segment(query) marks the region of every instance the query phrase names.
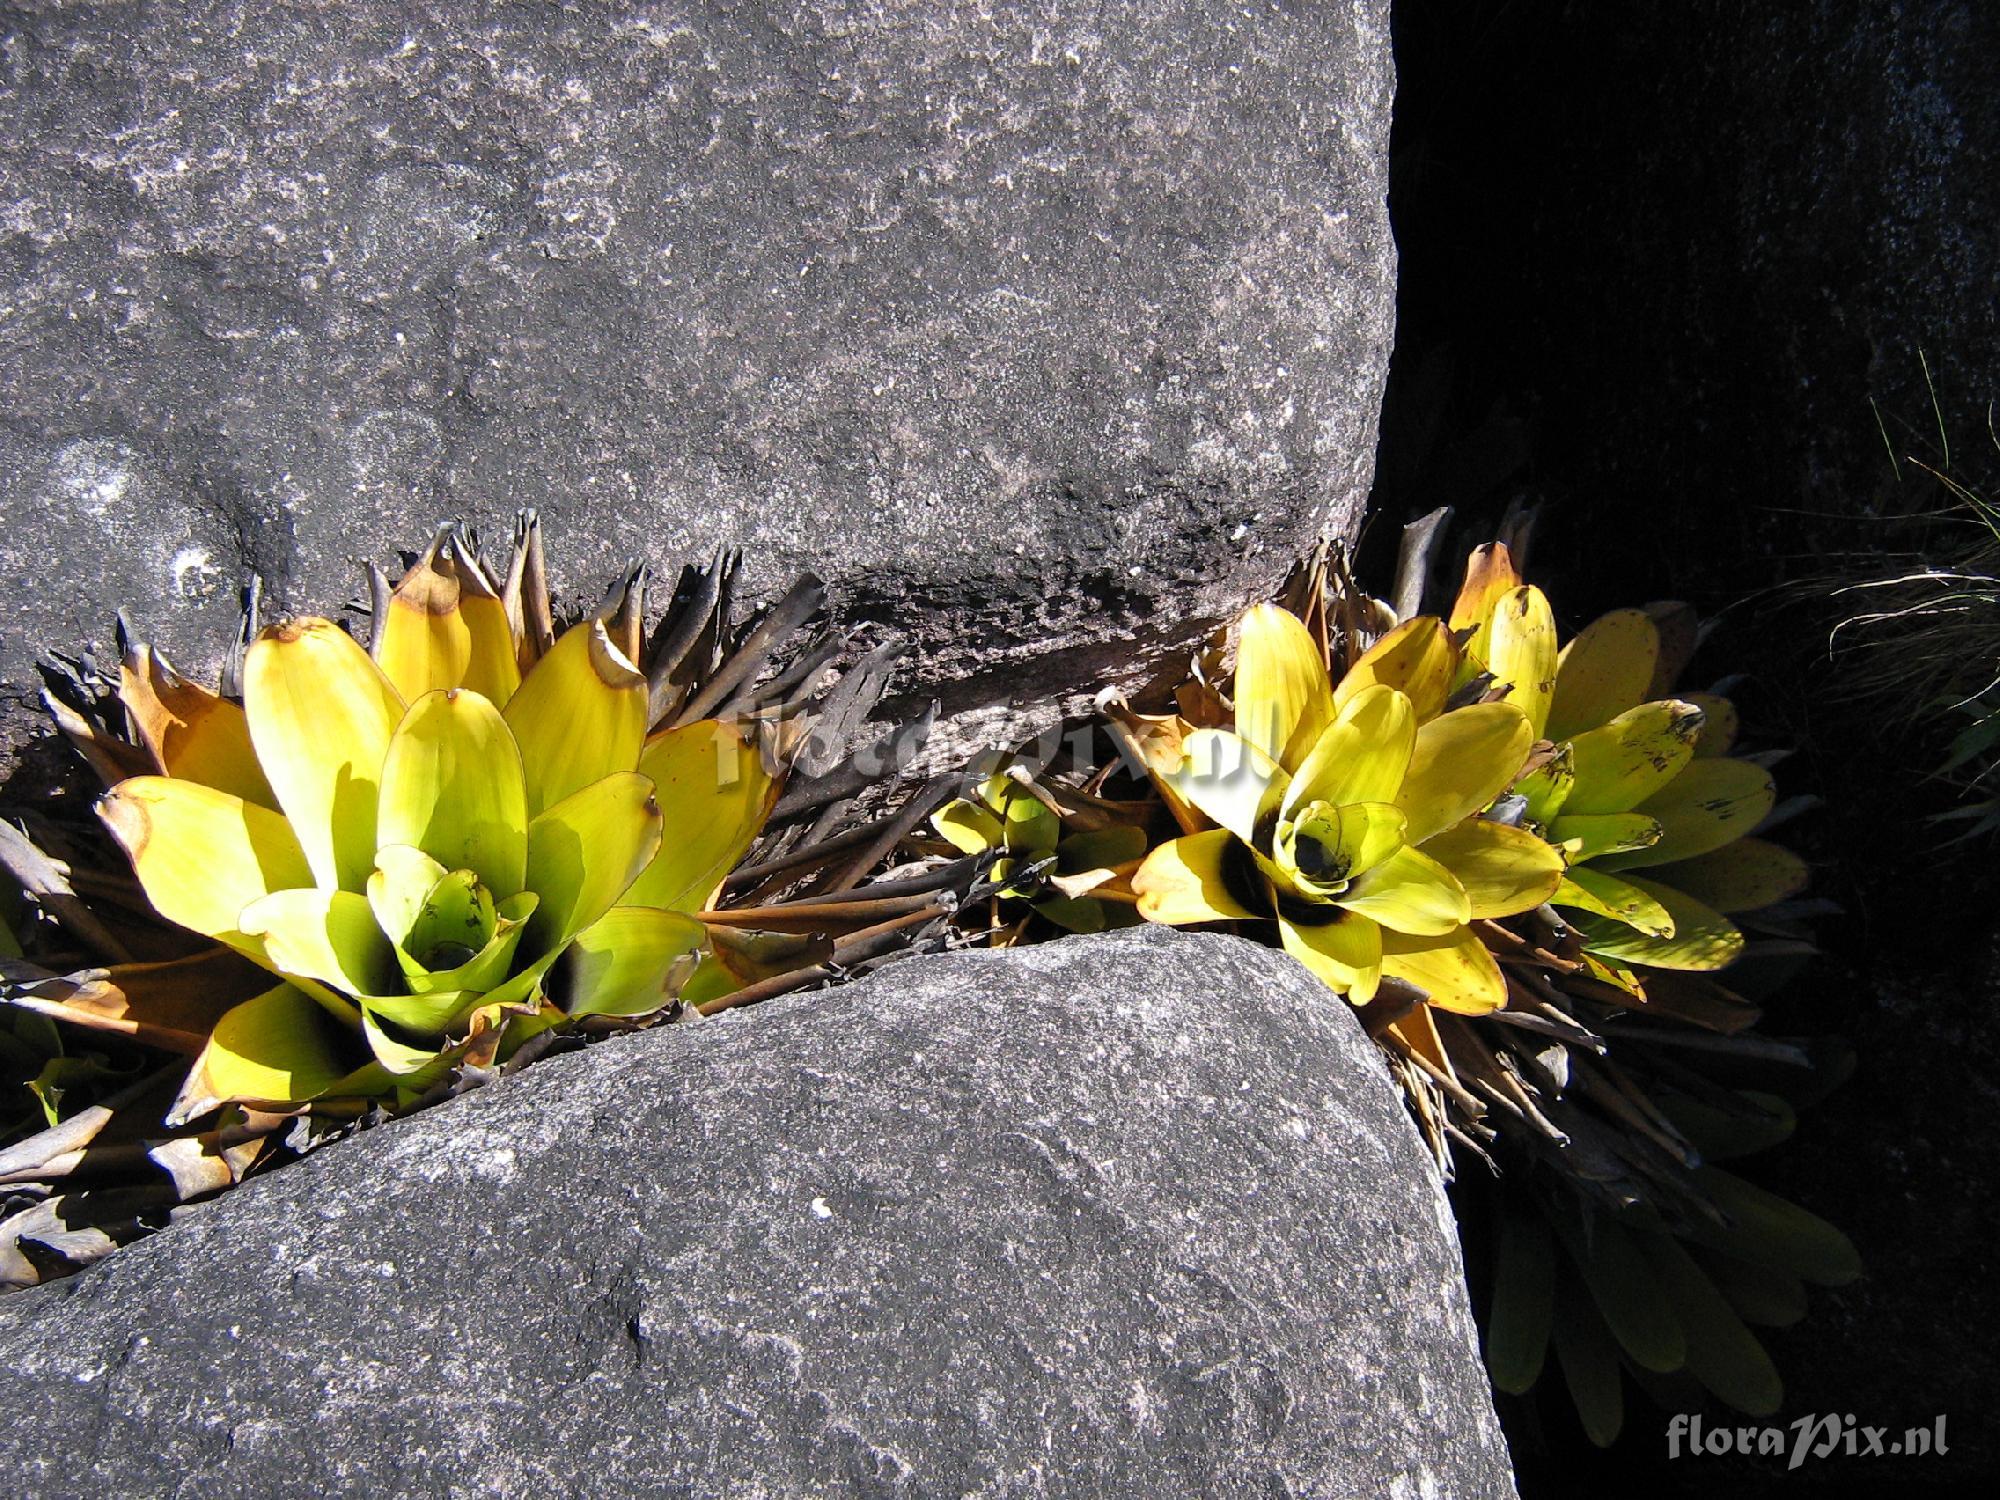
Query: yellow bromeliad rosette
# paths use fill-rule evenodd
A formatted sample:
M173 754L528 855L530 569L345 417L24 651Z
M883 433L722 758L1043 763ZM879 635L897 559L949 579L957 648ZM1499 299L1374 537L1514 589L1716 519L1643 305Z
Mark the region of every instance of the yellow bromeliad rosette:
M1413 986L1434 1006L1475 1015L1506 1004L1507 983L1472 923L1521 913L1547 902L1563 875L1561 857L1534 834L1481 816L1519 775L1535 737L1528 714L1510 701L1487 701L1446 709L1457 646L1437 619L1406 621L1335 686L1318 643L1300 620L1274 605L1249 610L1241 624L1234 688L1235 729L1197 728L1179 738L1179 766L1157 772L1167 799L1188 832L1152 851L1132 879L1142 917L1176 925L1223 921L1275 921L1285 948L1356 1005L1371 1001L1385 975Z
M1558 652L1554 629L1522 631L1513 623L1528 613L1546 618L1549 607L1537 588L1521 585L1506 547L1494 543L1473 553L1451 623L1466 635L1468 670L1486 670L1529 714L1537 737L1546 741L1518 786L1527 823L1561 850L1568 869L1550 904L1570 911L1594 976L1630 989L1635 981L1626 964L1685 971L1719 971L1741 954L1744 938L1728 914L1756 910L1795 895L1806 883L1808 869L1795 854L1750 835L1774 807L1776 786L1766 766L1730 755L1738 720L1733 704L1715 695L1672 691L1697 639L1692 614L1677 604L1614 611L1597 619Z
M586 620L537 653L479 571L446 551L432 553L400 583L378 628L374 657L328 619L298 619L264 629L247 649L240 706L176 675L142 651L125 665L121 695L156 773L119 780L99 808L159 914L254 960L277 982L221 1016L169 1116L177 1124L225 1103L284 1108L323 1097L410 1099L481 1043L499 1057L530 1035L585 1015L647 1015L668 1005L705 944L699 913L763 826L777 793L753 739L714 719L648 734L648 682L599 620Z

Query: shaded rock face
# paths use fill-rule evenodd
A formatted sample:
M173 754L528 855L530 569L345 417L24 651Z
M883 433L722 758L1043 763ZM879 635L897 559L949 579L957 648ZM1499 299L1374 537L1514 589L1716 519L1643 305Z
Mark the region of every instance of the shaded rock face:
M81 1276L0 1303L0 1454L16 1493L656 1495L1510 1496L1513 1488L1476 1350L1447 1210L1414 1131L1354 1017L1290 959L1235 939L1151 930L910 962L841 990L592 1047L324 1152L233 1194Z
M629 557L671 564L726 540L753 548L758 580L813 566L834 582L848 612L916 634L948 710L1071 692L1101 672L1131 682L1275 580L1318 533L1352 528L1368 482L1392 317L1393 256L1384 206L1390 90L1386 0L1245 9L1178 0L1070 12L1009 0L549 7L388 3L299 8L236 2L149 10L75 4L12 19L0 65L0 369L0 675L16 700L38 650L98 636L121 602L190 670L209 667L227 638L236 583L254 568L279 606L327 612L356 593L355 560L422 543L440 517L502 524L524 502L549 515L555 581L589 600Z

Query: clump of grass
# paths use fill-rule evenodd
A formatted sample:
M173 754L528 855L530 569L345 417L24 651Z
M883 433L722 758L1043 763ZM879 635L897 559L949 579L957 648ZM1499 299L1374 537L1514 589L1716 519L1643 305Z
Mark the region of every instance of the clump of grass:
M1905 464L1924 474L1942 490L1941 504L1911 519L1922 528L1909 552L1890 555L1897 566L1885 567L1879 554L1873 572L1831 587L1842 614L1829 635L1829 650L1839 663L1843 693L1947 742L1943 759L1932 773L1958 787L1963 805L1937 816L1939 821L1962 823L1967 840L2000 830L2000 507L1991 484L1967 467L1954 466L1946 427L1932 394L1938 437L1931 457L1907 456L1899 463L1885 425L1882 433L1899 481ZM1989 405L1981 457L2000 471L2000 435Z

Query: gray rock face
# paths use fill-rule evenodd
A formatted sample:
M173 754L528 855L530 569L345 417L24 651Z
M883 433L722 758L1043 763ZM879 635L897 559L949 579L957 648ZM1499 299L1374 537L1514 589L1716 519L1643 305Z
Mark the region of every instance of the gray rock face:
M914 632L950 711L1073 690L1103 671L1130 683L1275 579L1316 533L1353 527L1368 482L1392 317L1393 255L1385 209L1390 73L1386 0L1246 8L1183 0L1055 11L1023 0L840 0L808 7L708 0L571 8L378 0L314 8L222 0L190 6L65 5L10 19L0 80L0 676L16 700L39 649L98 637L120 602L190 670L220 653L240 575L258 569L281 608L331 610L355 592L354 560L421 543L441 517L503 519L528 502L550 515L556 582L590 598L629 556L672 562L726 540L754 548L762 581L810 565L833 580L849 614Z
M1416 1136L1353 1017L1289 959L1234 939L1151 930L911 962L843 989L699 1025L602 1044L326 1151L235 1193L81 1276L0 1303L0 1463L18 1494L138 1494L1511 1496L1512 1483L1475 1348L1453 1230Z

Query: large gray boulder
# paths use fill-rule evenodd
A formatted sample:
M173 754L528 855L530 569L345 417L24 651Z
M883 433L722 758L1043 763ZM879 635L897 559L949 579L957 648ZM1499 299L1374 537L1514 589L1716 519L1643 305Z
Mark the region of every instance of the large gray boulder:
M1132 684L1275 580L1316 535L1353 529L1369 479L1392 320L1393 253L1384 205L1391 93L1386 0L1245 8L1192 0L1072 8L1013 0L835 0L812 6L703 0L567 7L359 0L335 7L216 0L188 6L60 5L9 17L0 72L0 680L18 705L41 649L101 636L120 603L188 669L206 668L225 644L240 576L258 570L278 607L329 611L355 593L355 560L418 544L452 515L500 525L525 501L549 515L555 581L589 600L629 556L671 564L726 540L751 547L760 585L801 566L825 573L849 617L914 633L949 713L1019 700L1050 714L1101 676Z
M0 1468L20 1495L674 1495L1491 1497L1514 1493L1477 1352L1449 1212L1414 1130L1354 1016L1291 959L1235 939L1153 930L909 962L846 988L593 1047L344 1143L237 1191L80 1276L0 1302Z

